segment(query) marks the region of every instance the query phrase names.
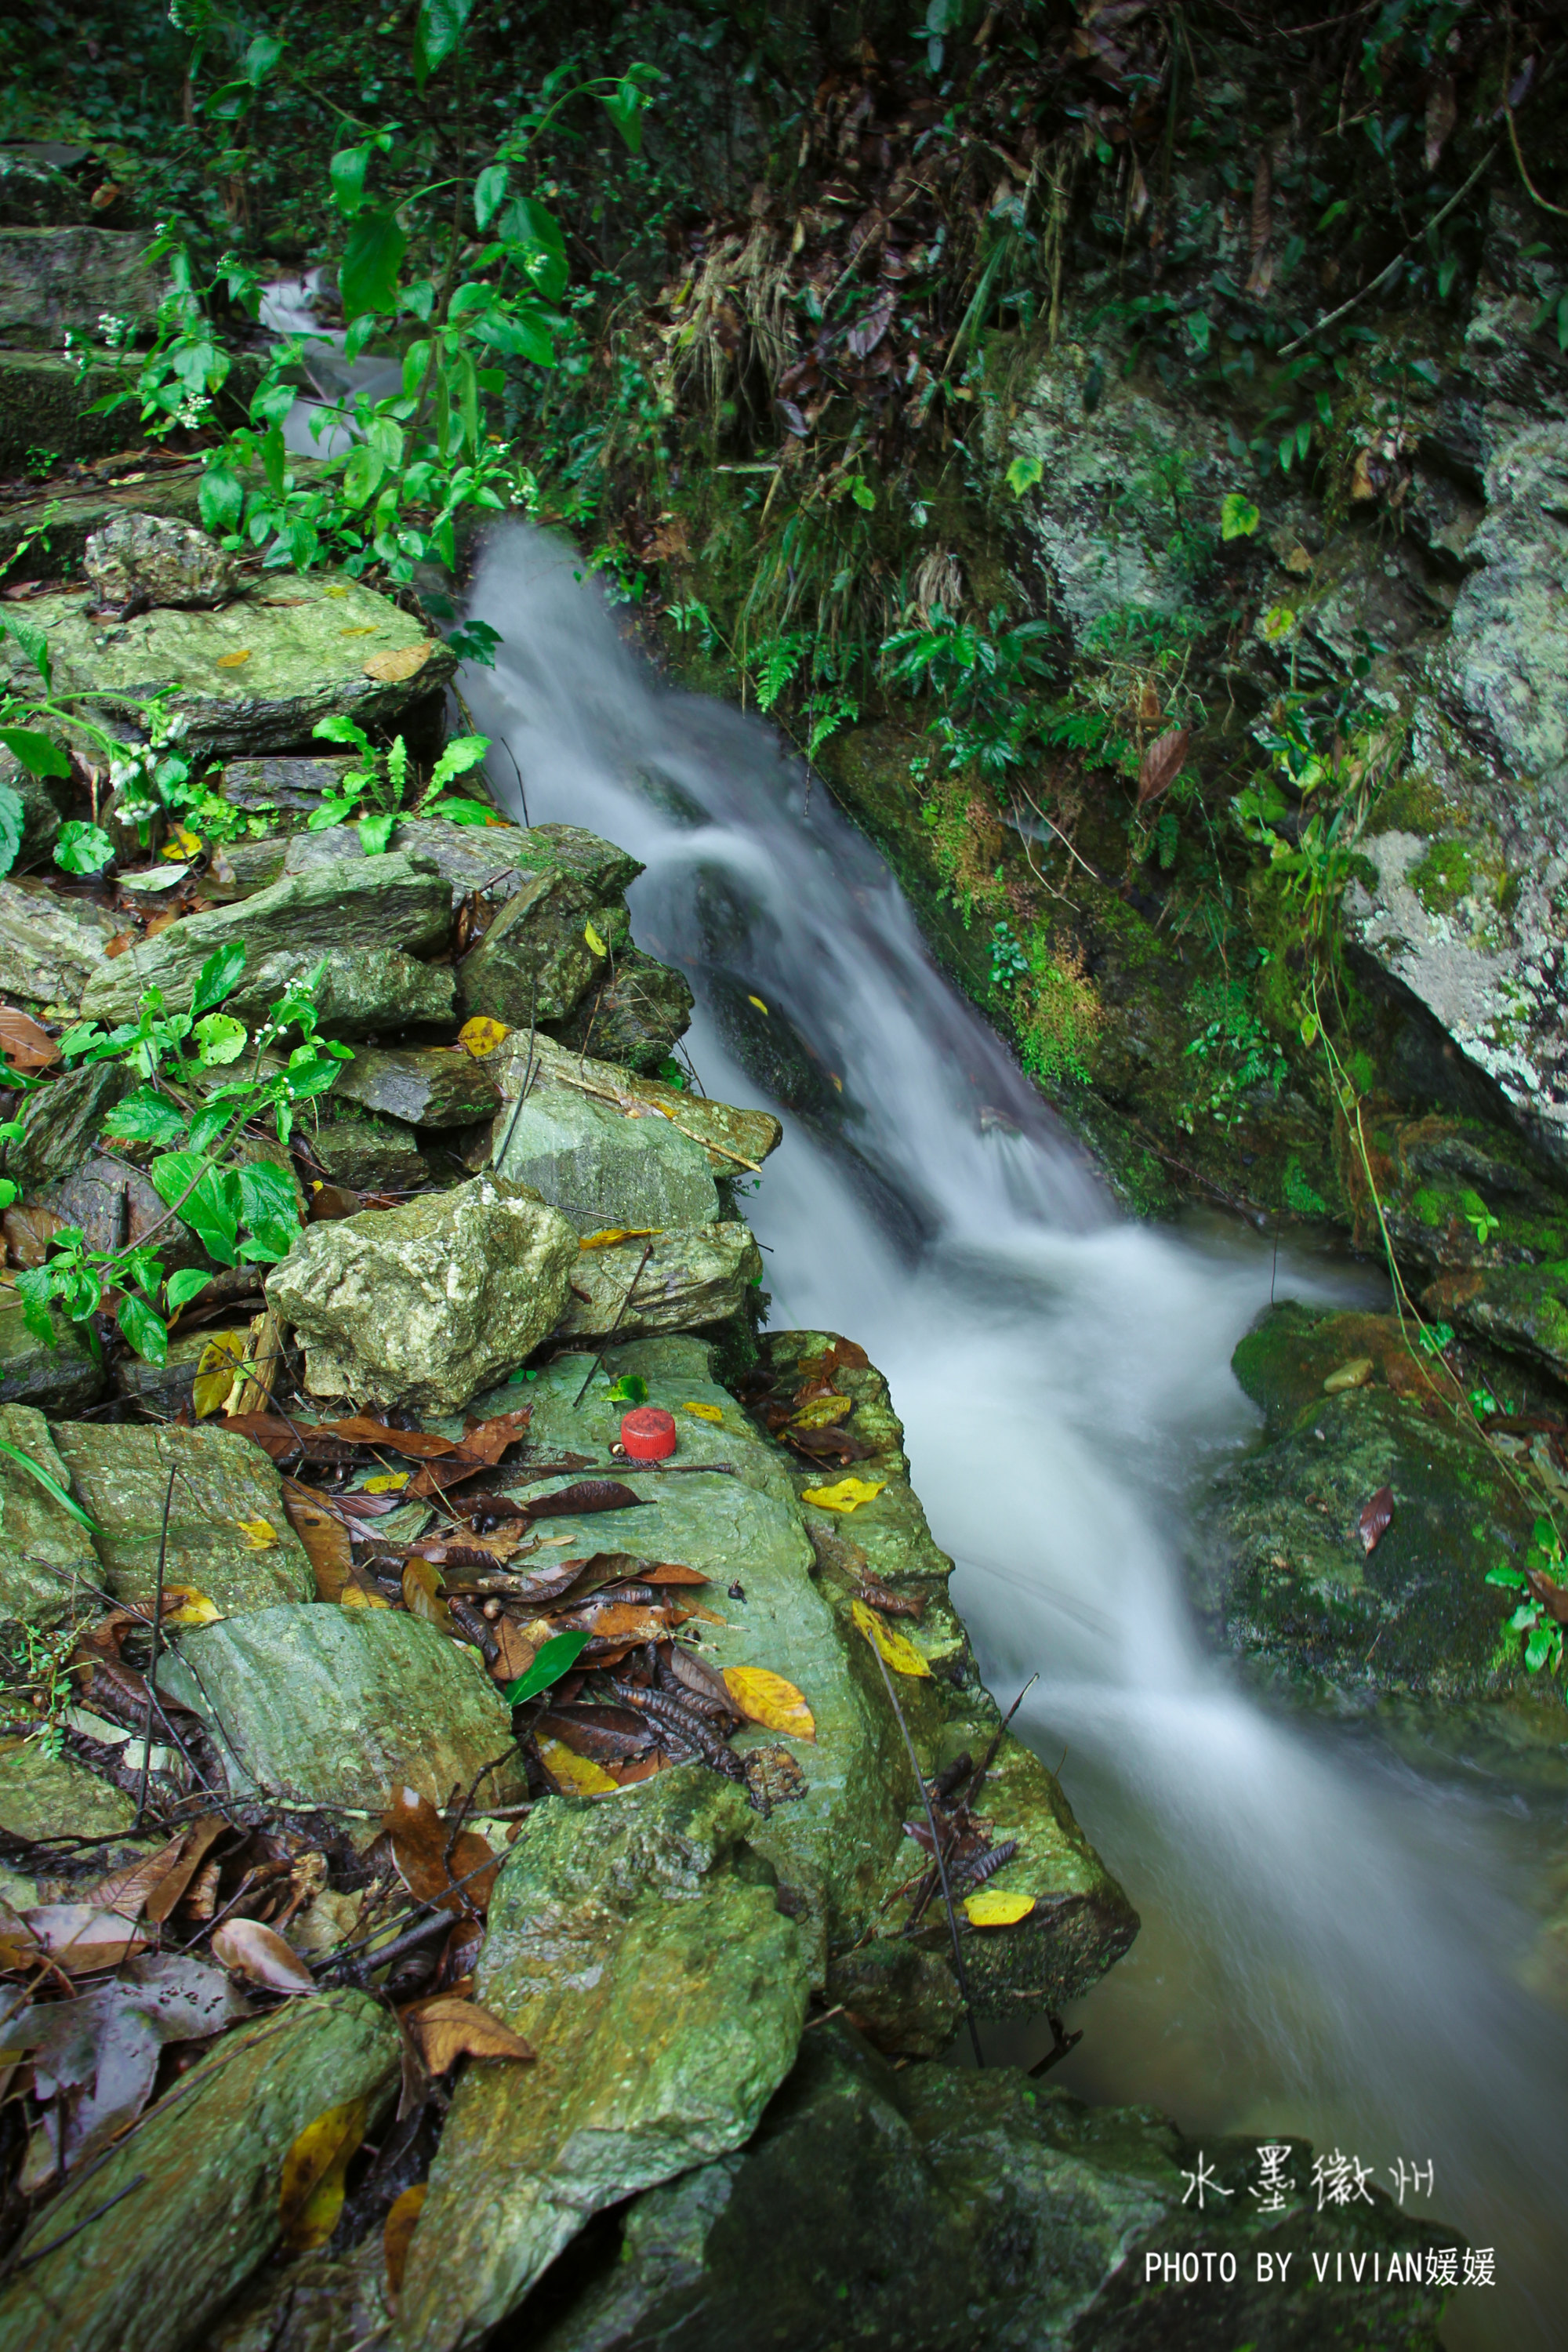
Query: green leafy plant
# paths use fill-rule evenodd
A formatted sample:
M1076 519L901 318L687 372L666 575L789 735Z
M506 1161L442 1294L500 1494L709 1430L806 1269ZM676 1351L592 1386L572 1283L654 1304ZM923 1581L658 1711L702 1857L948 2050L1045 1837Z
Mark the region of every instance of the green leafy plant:
M931 695L943 706L928 730L946 746L950 769L955 772L972 763L984 775L998 775L1022 761L1028 739L1043 716L1032 698L1032 689L1048 676L1050 666L1044 649L1050 625L1037 619L1008 629L1004 608L994 608L984 629L937 606L917 623L889 634L880 647L887 682L912 695Z
M319 738L353 746L360 763L344 772L338 791L328 794L308 821L310 830L324 830L342 824L358 814L358 832L366 855L385 853L400 816L440 817L463 824L487 824L496 814L490 803L447 793L447 785L481 762L489 748L489 739L475 734L456 738L442 751L418 799L411 799L409 754L401 734L384 750L373 747L366 733L351 719L335 715L321 721L314 730Z
M1287 1074L1286 1056L1252 1005L1245 982L1235 978L1203 982L1193 992L1192 1007L1201 1016L1209 1016L1184 1050L1203 1066L1199 1090L1180 1113L1180 1123L1191 1134L1200 1116L1212 1118L1227 1130L1238 1124L1245 1112L1245 1097L1260 1090L1276 1095Z
M246 958L242 942L218 950L200 969L188 1013L167 1013L156 988L145 992L137 1021L106 1032L90 1022L69 1030L59 1039L62 1059L78 1067L103 1061L123 1062L145 1081L111 1111L103 1130L114 1141L154 1146L148 1174L171 1219L186 1226L218 1266L276 1263L291 1249L300 1229L298 1196L290 1169L255 1154L249 1130L269 1119L280 1142L288 1142L298 1106L330 1088L351 1049L317 1037L312 973L277 999L253 1039L240 1021L218 1009L239 983ZM166 1361L169 1317L207 1285L211 1270L185 1267L167 1276L149 1236L113 1253L90 1248L81 1229L67 1227L54 1234L44 1266L19 1273L15 1283L28 1329L47 1346L58 1345L54 1309L88 1328L100 1311L112 1312L121 1334L135 1352L155 1364ZM261 1056L290 1035L299 1037L280 1066L263 1076ZM252 1075L212 1083L216 1075L237 1062L253 1046Z
M993 989L1001 989L1027 974L1031 968L1029 956L1005 918L996 921L993 927L990 952L990 979Z
M1487 1582L1526 1593L1509 1620L1509 1629L1524 1636L1523 1661L1529 1672L1556 1673L1563 1664L1564 1626L1549 1603L1563 1604L1564 1556L1563 1544L1550 1518L1537 1517L1524 1571L1504 1564L1489 1572Z

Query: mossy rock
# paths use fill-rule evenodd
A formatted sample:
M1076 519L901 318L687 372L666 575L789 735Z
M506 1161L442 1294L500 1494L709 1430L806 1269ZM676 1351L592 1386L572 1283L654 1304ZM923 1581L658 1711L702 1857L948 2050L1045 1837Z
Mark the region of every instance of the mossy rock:
M1494 1566L1522 1563L1533 1515L1502 1463L1471 1426L1456 1419L1451 1385L1410 1351L1392 1318L1281 1305L1268 1310L1232 1359L1238 1381L1267 1414L1265 1446L1221 1474L1197 1517L1194 1578L1196 1598L1216 1637L1259 1675L1300 1696L1354 1713L1393 1697L1434 1705L1509 1697L1525 1687L1519 1640L1505 1630L1512 1596L1485 1580ZM1362 1509L1386 1486L1394 1496L1393 1521L1369 1553L1357 1528ZM1362 1383L1327 1391L1325 1381L1372 1361Z

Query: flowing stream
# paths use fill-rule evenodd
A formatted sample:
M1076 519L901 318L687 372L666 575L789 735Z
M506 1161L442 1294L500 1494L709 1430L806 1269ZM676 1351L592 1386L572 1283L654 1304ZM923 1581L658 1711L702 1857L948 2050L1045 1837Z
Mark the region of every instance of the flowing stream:
M1443 2333L1449 2347L1554 2347L1565 2339L1552 2269L1564 2169L1568 2029L1523 1977L1546 1832L1524 1799L1485 1774L1420 1777L1371 1739L1272 1714L1201 1649L1187 1611L1181 1556L1185 1502L1196 1479L1251 1437L1258 1421L1227 1369L1232 1348L1271 1294L1351 1301L1378 1295L1365 1269L1289 1255L1242 1227L1153 1230L1128 1223L989 1029L937 972L887 866L760 724L715 701L667 690L623 639L566 547L509 526L482 561L471 608L502 633L496 667L464 677L478 724L510 746L529 820L579 824L630 848L648 868L631 894L637 943L686 971L700 999L689 1048L709 1093L783 1110L787 1133L747 1212L766 1248L772 1322L852 1334L888 1376L934 1535L959 1563L954 1589L990 1686L1005 1703L1037 1671L1019 1726L1060 1777L1087 1832L1144 1916L1134 1951L1076 2011L1085 2040L1054 2077L1089 2097L1155 2102L1195 2134L1298 2132L1378 2168L1435 2164L1436 2194L1408 2200L1497 2254L1498 2285L1460 2291ZM991 2055L1031 2061L1045 2045L992 2031Z

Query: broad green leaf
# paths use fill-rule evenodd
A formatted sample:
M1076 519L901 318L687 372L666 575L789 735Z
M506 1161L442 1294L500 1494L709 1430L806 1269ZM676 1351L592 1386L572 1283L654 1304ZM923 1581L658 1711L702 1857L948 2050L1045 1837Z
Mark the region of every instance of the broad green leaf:
M51 1349L58 1347L58 1336L48 1308L57 1293L57 1271L54 1266L47 1266L17 1273L15 1287L22 1304L24 1321L31 1335Z
M116 1317L118 1328L136 1354L145 1360L159 1367L167 1361L168 1330L163 1319L140 1296L129 1291L121 1295Z
M1201 353L1206 353L1209 348L1212 331L1211 321L1207 315L1200 310L1189 314L1186 321L1188 331L1194 345Z
M177 1143L185 1136L186 1121L183 1113L170 1100L146 1087L121 1100L110 1113L104 1124L104 1133L116 1139L148 1141L166 1148Z
M1043 476L1043 463L1037 457L1019 457L1012 461L1006 471L1005 479L1015 497L1021 499L1026 491L1039 483Z
M340 289L345 319L351 322L367 311L389 312L395 309L396 278L408 242L394 211L379 208L359 212L349 236L340 272Z
M246 960L246 950L243 941L232 941L218 950L203 963L195 984L191 1011L194 1017L198 1017L222 1003L235 989L243 972Z
M1224 497L1221 509L1221 528L1222 539L1228 541L1240 537L1249 537L1256 533L1260 520L1259 508L1241 494L1234 492Z
M367 142L354 147L337 151L331 159L329 172L333 199L342 215L351 219L359 212L363 201L365 177L372 151L372 142Z
M13 612L5 616L3 625L16 640L26 656L42 678L47 692L52 689L49 655L47 637L43 628Z
M367 856L386 853L398 820L398 813L395 811L373 813L360 820L357 829L362 845Z
M233 1016L220 1013L212 1013L195 1022L192 1034L198 1045L201 1065L205 1067L223 1066L234 1062L244 1053L247 1041L247 1032L244 1024Z
M258 89L276 67L284 52L285 41L268 35L257 35L250 42L245 55L242 68L246 79L253 89Z
M455 824L471 825L489 825L497 813L491 805L469 798L444 795L422 804L424 814L442 817Z
M521 358L540 367L550 368L556 362L553 339L542 320L542 315L531 307L521 306L510 310L496 308L475 320L474 332L477 340L507 358Z
M509 1705L518 1706L560 1680L570 1669L591 1636L585 1632L574 1631L552 1636L543 1643L525 1674L506 1687L503 1694Z
M624 79L616 91L601 101L629 152L636 155L640 152L642 139L642 111L647 101L644 93L629 77Z
M858 475L852 478L849 486L855 504L866 511L874 509L876 502L875 491L862 476Z
M206 1269L180 1269L169 1276L166 1286L166 1296L171 1314L205 1290L213 1276Z
M357 443L349 457L342 478L342 488L345 500L351 508L357 509L366 504L379 488L386 470L384 459L366 441Z
M47 734L35 730L11 726L0 726L0 741L29 773L37 777L68 777L70 772L69 759Z
M478 734L469 734L453 740L442 751L431 773L429 789L434 793L458 775L479 764L490 747L490 739Z
M507 165L497 163L480 172L475 183L474 207L477 225L481 232L487 229L506 198L509 178Z
M53 861L65 871L80 874L98 872L113 858L115 852L113 841L101 828L83 820L71 820L62 825L54 844Z
M359 751L362 756L369 757L371 749L368 738L363 730L353 721L340 715L334 714L318 722L312 731L317 738L351 745Z
M202 477L198 492L198 504L201 521L209 531L221 534L237 530L242 518L245 496L243 484L228 464L220 460L208 466Z
M200 1155L185 1150L154 1159L148 1172L160 1197L198 1237L209 1254L223 1265L235 1265L241 1209L240 1187L234 1172L204 1165Z
M266 1228L286 1232L285 1252L298 1235L300 1218L298 1198L291 1172L267 1159L246 1164L237 1171L237 1182L245 1227L257 1234Z
M473 0L423 0L416 24L414 48L414 69L416 85L422 91L427 79L457 49L472 7Z
M509 204L497 223L497 234L507 248L509 256L545 301L554 301L564 292L570 274L563 233L554 215L535 199L521 195Z

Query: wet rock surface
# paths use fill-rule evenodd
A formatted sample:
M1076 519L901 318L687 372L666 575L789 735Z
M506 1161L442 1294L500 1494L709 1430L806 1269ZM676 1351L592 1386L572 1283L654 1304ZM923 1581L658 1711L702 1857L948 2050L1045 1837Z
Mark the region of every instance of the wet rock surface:
M135 600L153 605L212 609L228 601L239 592L240 578L232 558L206 533L174 520L133 511L114 520L87 539L84 567L101 605L124 607Z

